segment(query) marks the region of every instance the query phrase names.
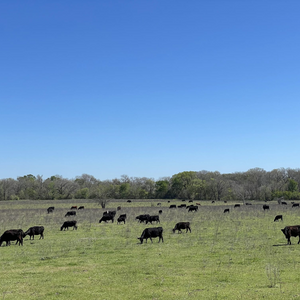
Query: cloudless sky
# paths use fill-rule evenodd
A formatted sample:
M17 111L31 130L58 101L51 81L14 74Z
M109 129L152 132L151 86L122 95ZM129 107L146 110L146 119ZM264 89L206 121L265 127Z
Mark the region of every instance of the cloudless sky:
M299 168L300 131L300 1L256 0L199 0L179 1L175 0L81 1L77 0L61 1L7 1L0 2L0 123L1 129L0 178L15 178L29 174L42 175L44 179L56 174L71 179L86 173L101 180L119 178L124 174L133 177L147 177L157 179L184 171L218 171L222 173L242 172L258 167L270 171L277 168Z

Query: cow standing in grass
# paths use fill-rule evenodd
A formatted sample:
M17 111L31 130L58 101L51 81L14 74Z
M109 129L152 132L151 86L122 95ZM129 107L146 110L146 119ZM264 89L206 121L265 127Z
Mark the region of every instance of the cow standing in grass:
M155 228L146 228L142 233L141 237L137 238L141 241L141 244L143 244L143 240L145 239L147 244L148 237L149 239L150 237L151 242L153 242L152 239L153 238L159 237L159 241L158 241L159 243L161 239L163 243L163 238L162 234L163 232L163 228L161 227L157 227Z
M74 221L65 221L61 227L61 232L62 230L66 230L67 228L67 231L69 227L73 227L73 231L75 228L77 231L77 221L73 220Z
M6 242L6 246L10 246L10 241L17 241L16 244L19 243L19 245L23 245L23 241L24 233L22 229L12 229L4 232L0 238L0 248L3 242Z
M44 227L42 226L33 226L35 227L31 227L25 232L24 237L27 235L31 236L30 237L30 241L32 236L33 241L34 239L34 235L40 235L40 238L39 239L43 238L44 240L44 234L43 236L44 231Z
M298 245L300 242L300 225L296 225L294 226L287 226L283 229L281 229L281 230L287 239L289 241L287 242L290 246L291 244L290 238L292 237L296 237L299 236L299 238Z
M189 230L191 233L190 222L180 222L178 223L177 223L173 229L173 232L174 234L177 229L178 231L178 233L182 233L181 229L182 231L182 229L186 229L186 234Z

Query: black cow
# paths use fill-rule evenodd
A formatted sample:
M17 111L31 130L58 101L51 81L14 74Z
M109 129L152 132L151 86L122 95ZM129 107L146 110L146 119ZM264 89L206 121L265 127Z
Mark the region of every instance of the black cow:
M30 237L30 241L32 236L33 238L34 241L34 235L40 235L40 238L39 239L43 238L44 240L44 234L43 236L44 231L44 227L42 226L33 226L35 227L30 227L25 233L24 238L27 235L31 236Z
M78 210L84 209L84 206L79 206Z
M127 203L131 203L132 201L131 200L127 200Z
M224 208L224 213L229 213L230 212L229 208L225 209Z
M170 209L175 208L176 208L176 205L170 205L169 207Z
M263 208L264 212L265 210L269 210L269 205L265 205L264 203Z
M143 240L146 239L146 244L149 237L152 243L153 242L152 239L153 238L159 237L159 243L161 239L163 243L163 237L162 232L163 234L163 228L161 227L158 227L154 228L146 228L142 233L141 237L137 238L141 241L141 244L143 244Z
M178 208L186 208L187 205L185 204L180 204L182 205L178 205Z
M248 203L244 203L247 205L251 205L253 204L246 202Z
M152 225L152 222L160 223L159 216L157 215L153 216L148 216L147 221L146 219L146 223L147 225L149 221Z
M190 222L180 222L176 224L173 230L173 232L174 234L177 229L179 234L179 232L182 233L181 229L182 231L182 229L186 229L186 234L188 231L188 229L191 233Z
M161 206L161 203L157 203L157 206Z
M150 216L149 214L143 214L145 215L140 215L135 218L140 221L138 222L141 223L142 223L147 221Z
M291 205L293 206L291 207L299 207L299 203L295 203Z
M116 216L112 215L106 214L108 215L104 215L99 221L100 224L103 220L104 221L107 223L107 221L112 221L113 224L114 220L114 217Z
M159 210L159 214L162 214L162 210Z
M298 245L300 242L300 225L297 225L293 226L287 226L283 229L281 229L281 230L287 239L288 240L288 244L291 244L290 237L295 237L299 236L299 238Z
M283 205L287 205L287 202L283 201L281 201L282 206Z
M73 231L75 228L77 231L77 221L73 220L74 221L65 221L61 227L61 232L64 228L64 230L67 229L67 231L69 227L73 227Z
M66 213L65 217L70 216L76 216L76 211L70 211Z
M191 203L194 201L192 200L187 201L190 203Z
M240 207L240 204L236 204L235 203L234 208Z
M103 216L105 216L109 215L115 217L116 213L116 211L104 211L103 214Z
M6 242L6 246L10 246L10 241L14 241L14 240L18 241L15 243L19 243L19 245L23 245L23 241L24 233L22 229L12 229L4 232L0 238L0 248L3 242Z
M124 222L125 225L126 220L126 216L127 218L126 214L122 214L118 217L117 221L117 225L118 224L122 222Z
M190 207L189 205L188 212L194 211L198 211L198 206L191 205Z
M52 206L53 207L49 207L47 210L47 212L48 214L53 212L54 211L54 207Z
M279 220L283 221L283 216L281 215L277 215L276 217L275 215L274 222Z
M117 209L117 211L121 210L121 206L118 206Z

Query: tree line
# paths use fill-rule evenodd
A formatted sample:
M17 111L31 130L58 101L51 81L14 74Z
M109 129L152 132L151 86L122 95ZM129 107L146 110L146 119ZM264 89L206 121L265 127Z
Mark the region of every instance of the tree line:
M102 181L97 179L92 175L84 174L73 179L68 179L58 175L52 176L46 179L39 175L35 176L31 174L19 177L16 179L8 178L0 180L0 200L16 200L29 199L33 200L78 199L98 199L101 204L101 199L175 199L212 200L218 201L229 200L256 200L269 201L274 199L283 198L289 200L300 200L299 186L300 182L300 169L280 168L268 172L260 168L254 168L244 172L238 172L226 174L221 174L220 172L200 171L189 171L181 172L170 177L165 177L155 181L153 178L141 177L130 177L124 174L118 179L106 180Z

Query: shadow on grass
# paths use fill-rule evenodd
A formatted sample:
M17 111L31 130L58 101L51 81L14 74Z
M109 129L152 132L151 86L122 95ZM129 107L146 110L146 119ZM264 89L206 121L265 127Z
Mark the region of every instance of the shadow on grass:
M278 245L273 245L274 247L285 246L291 246L288 244L276 244Z

